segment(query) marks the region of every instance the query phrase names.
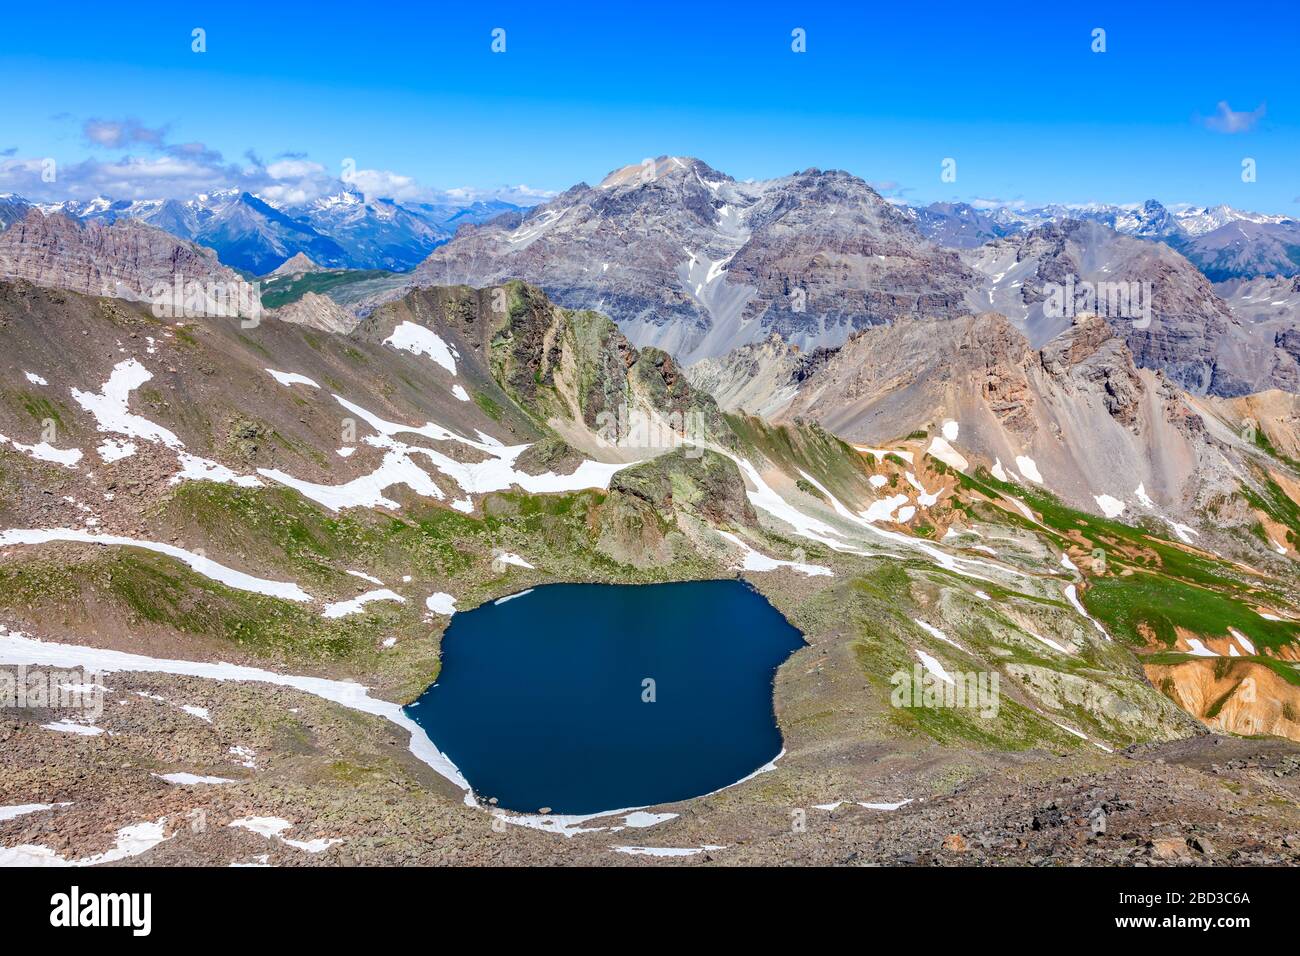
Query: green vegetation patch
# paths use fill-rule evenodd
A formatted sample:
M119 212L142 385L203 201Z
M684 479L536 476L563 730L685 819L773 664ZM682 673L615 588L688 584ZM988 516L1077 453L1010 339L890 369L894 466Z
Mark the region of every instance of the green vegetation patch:
M397 274L382 270L333 270L327 271L273 277L261 280L261 304L266 308L276 308L296 301L309 292L327 295L358 283L391 278Z
M367 615L334 620L323 619L317 606L303 605L232 589L199 575L168 557L123 547L77 562L23 561L0 567L0 607L12 612L64 614L68 604L94 611L96 622L118 615L129 628L149 624L176 629L182 633L220 638L246 648L255 655L285 660L339 660L373 655L378 641L399 623L398 612L378 605Z
M1095 579L1082 596L1089 612L1106 624L1112 634L1132 644L1144 645L1143 630L1145 626L1161 644L1171 648L1176 640L1176 629L1180 627L1194 634L1209 637L1230 637L1228 627L1234 627L1258 645L1275 648L1293 643L1300 634L1300 627L1285 621L1270 621L1259 616L1252 608L1228 595L1166 576L1137 573L1127 577L1109 576Z

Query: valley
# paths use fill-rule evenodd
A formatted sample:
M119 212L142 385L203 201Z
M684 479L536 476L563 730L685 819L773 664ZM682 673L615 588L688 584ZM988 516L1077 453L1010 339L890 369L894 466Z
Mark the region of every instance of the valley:
M224 865L459 864L1280 864L1297 858L1300 456L1287 333L1297 316L1287 303L1279 276L1218 285L1174 248L1087 218L1035 223L974 245L940 246L857 176L812 170L769 182L739 182L694 159L664 156L542 205L467 224L407 272L279 248L250 280L230 256L126 214L112 222L28 207L0 236L0 673L59 672L96 706L5 708L0 733L12 768L0 787L0 862ZM168 314L149 296L176 274L213 283L257 282L263 308L255 315ZM1151 320L1043 309L1052 282L1151 282ZM640 698L647 678L665 699L659 712ZM678 686L692 688L691 710L667 704ZM978 691L977 707L953 702L957 686ZM652 594L743 595L692 602ZM625 680L617 706L597 693Z

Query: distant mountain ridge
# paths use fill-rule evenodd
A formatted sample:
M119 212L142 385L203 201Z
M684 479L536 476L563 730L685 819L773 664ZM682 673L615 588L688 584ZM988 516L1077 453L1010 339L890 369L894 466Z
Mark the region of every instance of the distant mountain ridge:
M259 275L267 274L300 252L325 268L410 270L464 224L474 224L524 208L501 200L468 202L464 204L400 202L382 198L367 199L359 190L345 184L339 192L299 205L281 205L247 191L231 190L200 194L191 199L115 200L107 197L40 204L12 195L0 196L0 230L23 217L32 206L79 221L111 224L122 219L134 219L214 250L223 264Z
M1163 242L1184 255L1213 282L1269 276L1291 276L1300 273L1300 221L1288 216L1243 211L1223 204L1206 208L1180 204L1168 207L1153 199L1137 204L1113 204L1053 205L1025 209L1009 206L985 208L962 202L938 202L923 206L901 206L925 237L944 247L966 249L1049 225L1077 221L1099 224L1126 236Z
M1192 240L1234 223L1247 223L1276 225L1295 222L1294 217L1245 211L1223 204L1210 207L1198 207L1187 204L1164 205L1153 198L1140 203L1120 204L1049 204L1041 207L993 206L959 202L934 202L927 205L906 205L899 207L916 222L923 234L941 244L965 247L1047 224L1071 219L1099 223L1123 234L1147 238L1175 238ZM982 233L984 238L974 241Z

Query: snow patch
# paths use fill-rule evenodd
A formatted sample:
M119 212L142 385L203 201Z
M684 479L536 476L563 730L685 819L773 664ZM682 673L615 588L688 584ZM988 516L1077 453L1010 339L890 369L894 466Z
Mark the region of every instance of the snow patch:
M1111 639L1109 635L1101 624L1089 615L1080 602L1078 598L1076 585L1073 583L1066 585L1064 592L1069 602L1079 614L1091 622L1094 626L1107 640Z
M1027 634L1047 646L1059 652L1068 654L1069 652L1066 648L1057 642L1048 638L1042 636L1037 633L1022 627L1021 629Z
M21 816L56 808L70 806L69 802L52 804L29 804L9 806L0 806L0 822L4 822Z
M653 813L642 811L636 811L624 817L624 821L627 826L635 828L647 828L678 817L677 813Z
M877 803L867 802L858 802L858 805L865 808L882 811L894 811L913 802L913 798L907 798L897 802L881 802Z
M907 471L904 476L908 482L918 493L917 498L917 502L920 507L927 508L938 502L939 492L929 493L912 472Z
M925 669L939 679L947 683L952 684L956 683L939 661L927 653L918 649L914 649L914 653L918 656Z
M97 736L105 732L97 726L65 720L41 725L42 729L82 736Z
M930 456L959 471L964 472L968 469L969 463L965 457L951 447L948 439L936 436L932 440L927 452Z
M1016 456L1016 465L1021 475L1029 480L1039 484L1043 484L1043 479L1034 460L1027 456Z
M658 857L688 857L708 851L722 850L724 846L714 845L704 845L700 847L682 848L621 846L614 847L615 852L631 855Z
M214 776L206 776L183 772L163 774L154 774L152 775L174 785L216 785L233 783L238 782L232 779Z
M428 610L435 614L450 616L456 614L456 599L451 595L444 592L436 592L428 597L425 603Z
M260 487L264 484L255 476L242 476L222 464L178 450L178 461L182 469L169 479L169 484L177 484L183 481L209 481L222 484L234 484L241 487Z
M122 439L114 439L110 438L102 442L97 448L97 452L105 463L112 463L133 456L137 450L137 446L132 442Z
M771 558L755 550L742 540L733 534L718 530L717 534L745 552L742 566L744 570L759 572L773 571L783 567L788 567L809 576L833 576L833 571L828 567Z
M282 385L287 386L291 386L294 384L302 384L319 389L320 385L308 377L295 373L288 373L268 368L264 369L278 382Z
M914 618L914 622L929 634L937 639L947 643L956 648L964 652L965 649L955 641L950 638L940 630L932 625L922 620Z
M457 352L439 336L427 327L408 321L403 321L383 343L417 355L425 355L452 375L456 375L456 364Z
M17 866L60 867L87 867L116 862L141 855L169 839L165 834L166 817L151 822L145 822L124 827L118 830L114 847L104 852L80 859L68 860L47 847L39 845L24 845L9 849L0 848L0 867Z
M878 521L889 521L894 520L894 513L901 506L907 503L909 499L907 495L900 494L883 499L879 499L871 503L861 516L865 520L869 522Z
M56 541L139 548L167 555L185 564L197 573L235 589L298 602L309 602L313 599L296 584L266 580L228 568L208 558L169 544L105 534L95 534L74 529L12 529L0 532L0 547L19 545L36 545Z
M378 601L391 601L399 603L405 603L405 598L389 589L385 588L367 592L353 599L327 604L322 613L323 618L337 619L361 612L366 604Z
M387 498L383 492L395 485L405 485L417 494L443 501L445 495L425 470L415 463L412 456L423 456L438 472L456 482L465 493L478 494L508 490L515 485L532 494L574 491L590 488L607 488L613 474L630 465L585 460L570 476L547 473L535 476L515 469L514 462L530 445L505 446L495 440L473 441L430 421L422 426L409 426L388 421L335 394L335 400L380 433L364 440L368 445L387 450L381 464L374 472L341 485L324 485L300 480L279 470L259 469L259 474L294 489L314 501L336 511L352 507L379 507L398 508L398 503ZM472 463L458 461L430 447L409 445L394 438L397 434L413 434L434 441L452 441L469 446L488 456L484 461Z
M1107 494L1095 495L1094 499L1100 509L1107 518L1116 518L1124 512L1125 508L1125 503Z
M9 444L19 451L35 459L51 463L59 464L70 469L75 469L83 456L83 452L79 449L59 449L43 441L34 445L30 445L18 442L0 434L0 445Z
M1256 657L1257 653L1255 646L1252 641L1239 631L1233 627L1229 627L1228 630L1248 655Z
M500 605L518 598L521 598L529 594L533 593L534 589L529 588L523 591L505 596L494 601L494 605Z

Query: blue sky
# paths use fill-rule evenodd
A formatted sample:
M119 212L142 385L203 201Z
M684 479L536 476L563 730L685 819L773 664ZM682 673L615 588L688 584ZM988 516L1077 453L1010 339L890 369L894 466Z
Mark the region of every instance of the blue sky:
M258 3L9 4L0 40L0 191L24 184L17 163L56 157L64 192L126 182L138 193L187 190L202 177L276 165L291 179L336 175L345 156L372 173L372 188L415 195L449 188L559 190L654 154L693 155L738 178L763 178L813 166L846 169L907 200L1106 201L1224 202L1251 209L1300 215L1300 86L1293 66L1300 43L1300 11L1285 3L1151 5L1090 3L1070 12L1045 3L911 4L884 11L862 3L811 10L801 3L756 3L732 8L674 1L588 5L388 3ZM190 52L193 27L207 30L207 53ZM940 182L942 159L957 160L957 182ZM807 31L807 53L791 52L791 29ZM506 53L491 53L491 30L506 29ZM1242 183L1241 161L1256 160L1257 182ZM1106 53L1089 49L1097 26L1106 30ZM92 119L108 124L98 144L86 135Z

